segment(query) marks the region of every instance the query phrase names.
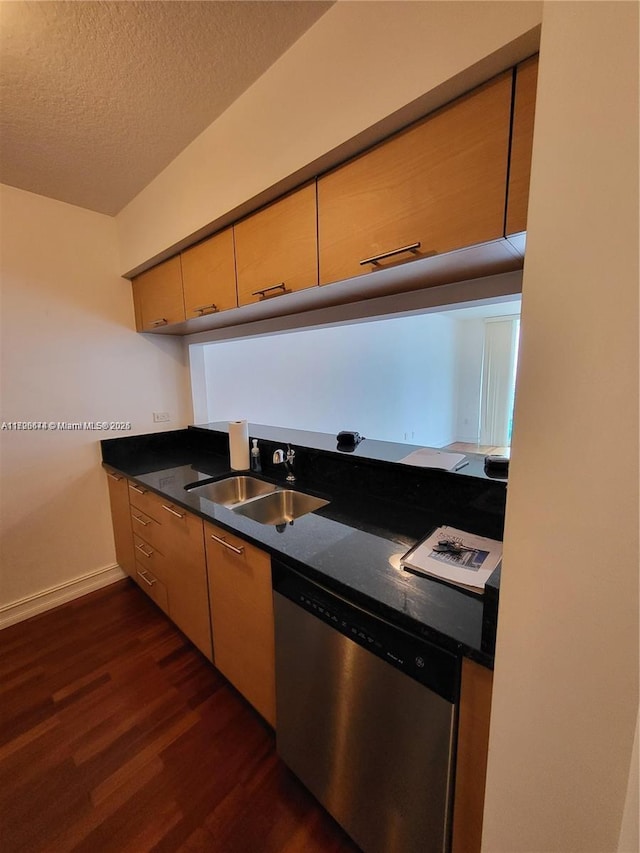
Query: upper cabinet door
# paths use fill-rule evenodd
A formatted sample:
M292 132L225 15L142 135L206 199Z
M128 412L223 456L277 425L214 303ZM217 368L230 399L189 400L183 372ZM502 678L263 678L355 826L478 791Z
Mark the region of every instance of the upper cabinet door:
M318 201L320 285L338 281L409 259L443 253L462 247L502 237L504 225L512 85L512 72L507 72L430 115L420 122L318 180Z
M180 256L176 256L134 278L132 282L136 324L137 331L151 331L163 326L184 321L185 317Z
M186 320L237 307L236 280L233 229L230 227L182 253L182 271Z
M314 182L290 194L234 225L237 267L238 301L241 306L295 291L317 285L317 236L316 187Z
M512 142L509 181L506 231L507 235L525 231L527 226L527 216L532 149L538 66L538 56L534 56L517 66L516 75Z

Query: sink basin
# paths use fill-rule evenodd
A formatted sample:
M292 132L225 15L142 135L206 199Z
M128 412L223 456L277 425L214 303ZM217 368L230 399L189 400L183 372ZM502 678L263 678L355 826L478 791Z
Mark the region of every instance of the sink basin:
M248 503L234 507L234 512L250 518L263 524L270 525L276 525L289 522L303 515L328 504L328 501L303 493L291 490L280 490L254 500Z
M277 486L248 476L236 476L215 482L193 487L189 491L214 502L229 507L233 507L244 502L276 491Z

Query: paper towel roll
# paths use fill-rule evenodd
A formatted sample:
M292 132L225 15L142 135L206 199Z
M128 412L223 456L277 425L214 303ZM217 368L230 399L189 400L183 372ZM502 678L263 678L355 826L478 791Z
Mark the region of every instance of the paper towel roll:
M233 470L247 470L250 466L248 424L246 420L230 421L228 426L229 432L230 460L230 465Z

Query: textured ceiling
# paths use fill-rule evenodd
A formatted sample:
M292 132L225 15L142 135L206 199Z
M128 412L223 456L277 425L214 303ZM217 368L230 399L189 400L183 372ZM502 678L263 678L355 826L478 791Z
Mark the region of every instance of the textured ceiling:
M331 6L333 2L249 0L145 2L85 2L77 0L38 2L7 0L0 3L0 182L104 213L115 214L146 186L164 167L235 100Z

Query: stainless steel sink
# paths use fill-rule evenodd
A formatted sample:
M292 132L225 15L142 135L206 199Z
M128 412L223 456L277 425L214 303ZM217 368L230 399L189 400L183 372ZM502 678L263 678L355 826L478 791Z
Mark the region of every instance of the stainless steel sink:
M280 490L233 508L234 512L252 519L266 525L276 525L290 522L303 515L328 504L328 501L303 493L291 490Z
M193 487L189 491L214 502L232 508L244 502L276 491L277 486L248 476L235 476L215 482Z

